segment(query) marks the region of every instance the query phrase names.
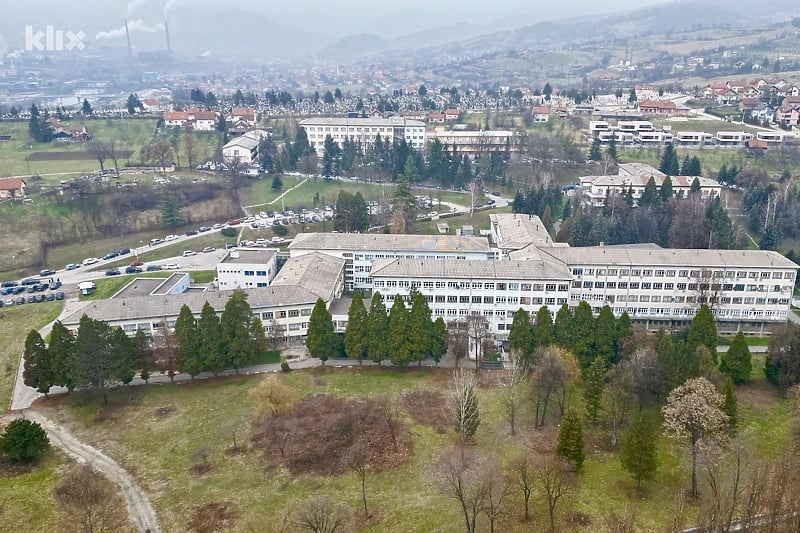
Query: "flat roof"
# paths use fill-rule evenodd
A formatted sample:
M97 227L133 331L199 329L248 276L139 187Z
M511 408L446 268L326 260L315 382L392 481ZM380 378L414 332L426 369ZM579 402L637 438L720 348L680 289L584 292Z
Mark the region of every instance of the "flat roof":
M300 286L326 301L330 300L344 269L346 260L318 252L308 254L288 259L272 281L271 286Z
M151 294L157 295L161 295L169 293L175 286L183 281L189 275L186 273L173 273L157 287L153 290Z
M443 260L391 259L379 259L374 262L371 273L372 278L385 277L433 278L438 279L497 279L520 280L572 280L571 271L560 261L545 257L538 260L463 260L459 261Z
M375 118L367 118L327 117L312 117L300 121L300 126L312 125L315 126L324 125L347 126L390 126L394 127L411 126L424 127L425 123L418 120L408 119L401 117Z
M490 214L490 222L494 234L500 238L495 244L500 248L506 250L520 249L532 244L539 246L553 246L553 241L540 218L535 215L513 214Z
M277 253L277 249L249 248L238 248L229 250L220 262L220 264L267 264L271 262Z
M800 267L777 252L760 250L677 249L634 247L600 246L596 247L558 248L541 249L542 253L549 254L555 258L565 262L567 266L594 265L649 266L655 268L661 266L709 268L769 268L796 269Z
M347 316L353 299L350 297L343 297L332 300L328 309L331 315L336 316ZM362 300L362 303L367 311L368 311L370 299Z
M446 235L413 235L342 233L302 233L295 236L289 246L289 250L295 250L380 251L462 252L489 253L489 244L487 237Z
M138 277L133 279L110 298L128 298L136 296L148 296L168 278L143 278Z

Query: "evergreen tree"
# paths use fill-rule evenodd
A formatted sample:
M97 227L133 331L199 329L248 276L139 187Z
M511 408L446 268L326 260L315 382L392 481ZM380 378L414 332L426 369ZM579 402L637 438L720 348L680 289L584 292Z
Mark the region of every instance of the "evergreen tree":
M585 458L583 436L582 424L579 416L574 409L569 409L562 420L561 427L557 439L556 450L556 454L570 464L577 471L581 470Z
M152 348L145 332L141 329L138 329L133 339L134 350L137 358L137 366L140 370L141 379L147 382L149 378L149 374L153 363L152 356Z
M369 212L365 201L361 192L359 191L353 196L352 205L353 227L353 231L364 232L368 230L370 225L369 220Z
M211 372L216 375L232 365L227 355L223 350L222 343L222 332L220 320L214 309L207 300L202 307L200 317L197 322L197 336L201 341L198 347L198 356L202 369Z
M447 353L448 345L448 331L444 319L441 317L437 317L433 324L431 347L431 355L435 362L438 364L443 356Z
M654 479L658 468L658 437L657 426L651 415L644 411L640 411L636 416L627 432L623 435L619 457L624 470L630 473L637 484L637 490L641 490L641 482Z
M577 306L571 322L571 343L568 348L578 359L583 370L589 367L593 359L592 355L593 343L595 337L594 326L594 320L591 307L588 302L582 301Z
M607 362L602 357L598 355L585 373L583 397L589 423L596 424L601 407L605 383L606 369Z
M670 336L662 331L658 333L658 340L656 348L656 356L664 373L665 389L661 392L667 392L684 383L687 379L699 377L699 361L697 355L697 349L688 343L680 339L673 340Z
M638 201L638 205L641 207L644 207L656 205L660 197L657 191L657 187L655 183L655 179L651 176L642 193Z
M163 227L168 228L177 227L183 225L185 221L175 200L170 191L166 190L162 198L161 221Z
M548 306L542 306L538 310L534 319L533 328L533 343L534 349L539 349L553 343L553 330L554 328L552 315Z
M430 356L433 345L433 324L431 311L425 296L412 290L412 305L409 317L409 340L411 352L411 361L421 363L422 360Z
M619 162L619 157L617 148L616 144L616 140L613 135L609 140L606 150L606 153L610 159L616 162Z
M713 314L707 305L703 304L698 311L693 319L688 332L687 339L688 344L695 350L698 346L703 345L708 349L711 354L714 365L718 364L717 347L717 329Z
M56 321L51 329L48 353L51 371L52 371L53 385L62 386L70 390L74 390L74 372L72 365L74 360L75 338L71 332L59 321Z
M0 454L9 462L13 464L22 463L29 463L38 459L49 447L49 442L46 431L38 423L21 418L9 422L0 436Z
M723 401L722 410L728 417L728 423L731 430L736 430L738 423L738 402L733 385L733 381L729 376L725 376L723 383L722 390Z
M514 314L508 338L509 350L514 354L529 363L534 349L534 330L528 312L520 307Z
M283 183L280 174L276 174L273 179L271 185L271 189L275 191L280 191L283 187Z
M568 349L572 343L572 320L573 316L571 311L565 302L559 309L556 315L553 332L554 340L555 344Z
M306 339L306 345L311 356L320 359L323 365L331 356L336 354L337 343L337 339L333 324L331 315L327 309L324 300L318 298L312 311L309 321L308 331Z
M719 197L715 197L708 202L708 206L706 210L706 216L710 233L709 238L710 248L729 249L735 248L736 241L731 220Z
M386 340L390 353L390 358L393 364L402 366L412 362L412 348L410 340L410 317L402 298L396 296L389 312L388 323L388 333Z
M200 358L199 349L203 342L198 332L196 319L188 306L184 304L181 308L178 316L175 322L174 331L175 339L177 343L176 354L175 353L177 367L180 372L184 372L190 375L192 380L205 369L203 362Z
M593 161L601 161L602 159L601 147L601 143L599 138L595 137L591 145L589 153L588 158Z
M238 375L238 369L247 365L252 361L255 354L252 335L252 328L253 312L247 301L247 293L241 289L234 289L225 306L220 318L221 328L221 339L224 352Z
M625 310L616 322L617 329L616 333L617 345L617 354L620 355L623 347L633 334L633 326L630 317Z
M258 358L266 353L269 349L269 343L263 323L259 317L254 317L252 323L252 337L253 350L256 358Z
M686 169L685 173L682 174L685 176L702 176L702 167L701 162L698 156L692 156Z
M133 341L125 332L122 328L118 327L113 329L110 338L111 376L127 386L132 381L137 369L137 358L134 346Z
M23 381L25 385L34 388L39 392L47 395L51 386L53 385L53 372L48 351L44 341L39 333L35 330L31 330L27 335L24 346L24 358Z
M752 363L750 350L742 331L739 331L730 345L727 352L724 352L721 358L720 371L730 377L732 381L736 384L746 383L749 379L752 371Z
M388 347L387 339L388 335L388 319L387 312L383 298L379 292L375 292L372 298L367 323L367 330L368 334L367 341L367 350L369 357L373 362L378 363L388 358L390 353Z
M345 352L348 358L357 359L360 365L364 358L368 355L367 346L369 332L367 328L368 314L364 306L362 297L360 293L356 292L353 296L348 313L348 321L344 336L344 342Z
M680 175L680 166L676 150L673 145L670 143L665 146L659 167L659 171L669 176L676 176Z
M696 193L700 193L701 189L701 186L698 178L696 177L695 177L690 186L690 194Z
M75 343L74 356L72 367L74 371L74 379L76 387L88 387L102 395L104 404L108 404L107 391L107 383L111 376L111 361L109 355L111 329L106 322L93 319L83 314L80 320Z
M674 193L673 192L672 182L670 177L668 174L663 181L659 191L659 196L662 203L665 203L671 199L672 199Z
M83 101L82 106L82 114L85 116L90 116L94 113L93 112L92 108L86 97Z
M609 305L604 305L594 322L593 341L594 355L602 358L606 369L618 361L616 330L616 322L613 313Z

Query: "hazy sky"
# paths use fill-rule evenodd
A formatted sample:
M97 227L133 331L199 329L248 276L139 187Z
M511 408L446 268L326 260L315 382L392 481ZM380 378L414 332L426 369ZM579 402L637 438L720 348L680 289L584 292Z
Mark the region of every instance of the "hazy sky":
M127 17L131 33L156 33L165 17L171 26L180 25L182 18L189 14L196 16L231 8L237 8L257 13L280 24L334 38L360 33L372 33L388 38L421 30L463 22L488 26L492 29L504 29L532 23L541 20L632 9L667 1L663 0L564 0L546 3L539 0L405 0L401 2L382 2L374 0L292 0L284 1L220 0L75 0L68 2L58 0L27 0L23 2L7 2L0 25L0 35L10 48L19 47L24 40L25 25L45 26L49 24L74 31L82 30L92 39L124 39L123 22ZM243 35L250 31L258 31L259 27L250 27L249 20L241 20ZM0 40L0 52L5 47Z

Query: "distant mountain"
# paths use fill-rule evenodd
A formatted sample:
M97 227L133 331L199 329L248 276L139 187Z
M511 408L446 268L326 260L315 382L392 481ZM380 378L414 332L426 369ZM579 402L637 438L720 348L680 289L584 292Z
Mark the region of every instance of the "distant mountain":
M319 58L321 59L339 62L350 62L364 59L384 50L387 44L386 40L378 36L369 34L360 34L343 38L324 48L319 53Z

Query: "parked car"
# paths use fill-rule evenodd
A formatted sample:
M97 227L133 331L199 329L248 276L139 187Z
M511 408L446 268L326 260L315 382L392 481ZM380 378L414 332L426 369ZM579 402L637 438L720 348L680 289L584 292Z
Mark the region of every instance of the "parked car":
M9 307L15 305L15 299L11 298L10 298L5 301L5 306Z
M196 255L196 252L195 252L191 250L186 250L182 252L182 256L184 257L188 257Z
M203 253L207 253L215 251L216 249L215 247L207 246L208 247L204 247L202 250Z
M206 226L203 226L198 229L199 232L206 232L211 230L211 228Z
M62 285L63 284L59 281L61 280L54 280L53 282L49 284L49 288L50 290L54 290L59 289Z
M227 242L225 244L225 250L229 250L236 247L236 245L235 243Z
M37 292L41 292L45 291L49 288L49 284L47 283L41 283L35 286Z
M130 262L129 266L136 267L138 267L143 266L143 262L137 260Z
M15 305L20 305L25 304L26 300L25 297L20 296L15 299Z
M233 220L229 220L227 223L228 226L234 226L239 225L241 221L238 219L231 219Z
M121 271L117 268L112 268L107 270L106 269L105 275L107 276L111 276L120 275Z
M55 300L55 294L51 292L46 295L46 299L47 301L51 301Z
M105 260L107 260L115 258L119 255L118 252L110 252L106 254L105 254L102 259Z
M131 251L131 249L126 247L119 250L118 255L120 255L120 256L129 254Z
M126 274L130 274L141 273L142 271L141 267L135 266L130 266L126 267L125 272Z
M24 286L18 286L13 288L13 294L18 295L24 293L26 289L25 288Z
M100 261L98 258L91 257L89 258L85 258L82 262L83 266L91 265L95 264Z
M27 279L24 279L19 283L23 286L39 285L40 281L38 278L25 278Z
M47 297L43 294L39 294L35 296L35 300L38 304L39 303L46 301Z
M5 287L0 290L0 295L5 296L5 295L9 295L13 293L13 287Z
M29 303L36 303L37 299L37 296L35 295L30 295L29 297L28 295L26 302Z
M198 232L194 230L190 230L186 232L186 236L192 236L197 235Z
M160 271L162 270L162 266L160 265L156 265L152 264L154 265L149 265L145 268L147 272Z
M55 274L55 270L49 269L44 269L40 271L40 276L45 277L50 276Z
M162 239L158 238L154 238L149 241L150 246L152 246L163 243L164 241Z
M14 287L18 285L18 282L16 281L4 281L0 286L4 287L2 288Z
M169 270L176 270L180 269L180 265L176 263L169 263L164 266L164 269Z
M55 294L55 299L58 300L63 300L65 297L65 293L60 291L56 293Z
M71 263L67 265L66 264L65 270L69 271L74 270L79 268L80 266L79 264Z

